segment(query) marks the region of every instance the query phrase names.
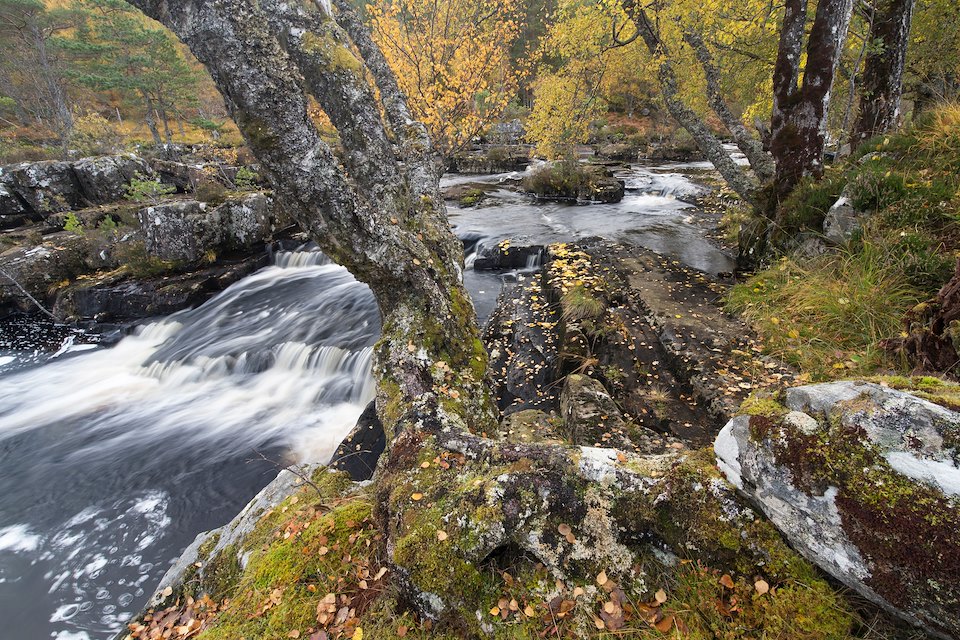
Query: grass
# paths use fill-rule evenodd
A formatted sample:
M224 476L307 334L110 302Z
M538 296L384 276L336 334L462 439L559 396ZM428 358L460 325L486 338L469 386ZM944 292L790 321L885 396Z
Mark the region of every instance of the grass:
M782 206L776 217L782 239L802 231L821 230L825 212L845 188L856 208L865 214L865 226L844 246L815 258L786 255L731 290L727 300L728 308L754 323L764 340L767 352L799 367L808 379L823 380L901 370L907 366L884 351L882 340L900 335L904 314L920 302L930 299L951 276L960 250L960 104L944 105L923 117L911 131L885 136L866 142L847 164L829 168L821 181L804 181ZM742 217L728 216L730 230L744 224Z
M910 257L896 254L896 244L865 240L860 247L851 247L810 260L799 260L787 257L732 289L728 297L728 307L753 323L764 338L767 352L796 366L815 381L867 374L880 369L897 368L879 342L900 332L903 313L925 299L929 293L911 283L903 265Z

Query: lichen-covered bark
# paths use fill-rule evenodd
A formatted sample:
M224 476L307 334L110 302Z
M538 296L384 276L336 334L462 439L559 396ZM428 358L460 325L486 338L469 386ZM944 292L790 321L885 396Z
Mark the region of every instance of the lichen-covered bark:
M776 161L775 189L777 199L781 200L807 175L822 175L827 115L835 71L843 50L853 6L852 0L822 0L818 2L806 49L807 55L801 87L797 87L803 31L806 20L806 0L787 0L777 59L774 72L774 107L772 121L771 151Z
M863 74L860 111L851 141L853 147L874 136L895 129L899 118L904 66L915 0L885 0L877 7L869 39L876 47L867 56Z

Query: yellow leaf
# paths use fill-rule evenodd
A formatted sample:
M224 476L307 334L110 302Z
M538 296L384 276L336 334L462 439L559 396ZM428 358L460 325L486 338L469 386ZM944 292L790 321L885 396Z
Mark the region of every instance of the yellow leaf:
M601 571L596 577L596 583L600 586L602 586L608 582L608 578L605 572Z
M364 635L361 627L357 627L354 632L352 636L352 640L363 640Z

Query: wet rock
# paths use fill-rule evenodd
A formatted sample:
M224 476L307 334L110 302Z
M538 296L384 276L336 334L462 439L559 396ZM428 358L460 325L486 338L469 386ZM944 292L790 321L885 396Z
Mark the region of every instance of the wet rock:
M559 321L557 310L542 299L539 275L505 286L483 332L483 339L490 356L490 366L495 382L493 391L500 408L507 414L526 409L534 408L548 411L557 407L558 393L557 387L559 359L556 327Z
M267 263L265 254L237 262L223 263L186 273L173 273L161 276L133 278L123 273L109 273L101 277L84 279L65 288L57 297L52 311L58 318L82 321L93 320L100 322L122 322L166 315L188 308L197 306Z
M510 414L503 419L500 428L500 434L502 438L510 442L521 443L561 441L550 415L543 411L534 409L526 409Z
M626 143L611 143L600 146L596 151L596 155L608 159L620 161L636 161L638 154L638 147L634 145Z
M847 381L787 389L782 407L771 400L754 403L753 415L740 415L725 426L715 442L718 464L728 479L753 500L798 551L844 584L896 615L941 638L960 637L960 509L960 414L912 395L875 384Z
M479 253L473 264L474 269L478 271L489 270L505 270L537 267L542 264L544 253L543 245L515 246L502 242L492 247L485 246L479 249Z
M354 428L338 447L329 465L333 469L347 472L353 481L364 481L372 478L376 469L377 463L385 448L385 434L382 423L377 415L375 401L371 401L360 416Z
M823 232L827 241L835 245L842 245L849 241L862 225L864 214L853 207L850 198L849 190L846 189L826 213L823 224Z
M4 169L4 182L9 190L16 194L32 220L40 221L51 214L79 208L85 203L78 178L71 163L60 161L43 161L13 165Z
M608 446L620 449L633 449L625 433L625 423L617 405L600 382L585 375L574 373L566 377L560 401L560 408L563 418L567 437L572 443L590 446Z
M84 198L91 204L104 204L121 200L125 197L127 186L138 173L148 177L151 171L146 161L132 154L91 157L81 159L73 163L73 168L76 174Z

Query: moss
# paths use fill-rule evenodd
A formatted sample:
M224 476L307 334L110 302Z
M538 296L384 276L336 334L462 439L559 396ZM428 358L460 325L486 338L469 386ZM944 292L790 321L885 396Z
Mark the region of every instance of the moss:
M303 35L304 49L307 53L321 57L326 65L335 70L347 71L356 74L362 73L362 65L350 49L335 40L331 34L327 33L308 32Z
M200 584L200 591L209 595L212 599L217 600L223 599L233 592L243 572L238 559L239 549L236 545L229 545L224 548L202 568L202 578Z
M762 416L770 418L779 418L786 414L789 410L781 404L780 400L776 395L769 392L755 392L745 399L741 405L738 413L742 415L758 416Z
M876 376L869 380L888 386L894 389L905 391L951 410L960 411L960 384L929 376L908 377L900 376Z
M796 486L812 495L820 495L829 485L838 489L836 504L842 518L844 530L870 564L872 574L865 582L894 605L903 608L930 606L930 598L944 608L960 600L960 587L956 580L955 567L960 566L960 545L956 544L955 532L960 530L960 502L943 494L927 484L902 476L891 468L882 453L855 423L847 423L837 416L812 434L775 423L767 440L777 461L788 468ZM862 398L846 404L844 414L870 409ZM910 383L939 389L941 383L933 379L919 380Z

